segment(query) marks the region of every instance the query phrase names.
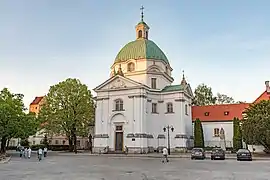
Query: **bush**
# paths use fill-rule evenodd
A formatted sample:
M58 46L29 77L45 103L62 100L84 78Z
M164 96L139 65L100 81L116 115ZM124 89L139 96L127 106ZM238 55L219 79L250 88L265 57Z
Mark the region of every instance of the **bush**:
M233 121L233 147L235 152L242 148L242 135L240 125L239 119L238 118L234 118Z
M200 120L198 119L196 119L194 125L194 147L204 148L204 137L202 125Z
M32 144L31 149L35 151L39 149L39 148L44 149L45 147L45 145L41 144L36 144L38 145L33 145Z
M5 149L10 150L17 150L17 146L9 146Z
M50 150L55 151L64 151L69 150L69 145L50 145L49 148Z

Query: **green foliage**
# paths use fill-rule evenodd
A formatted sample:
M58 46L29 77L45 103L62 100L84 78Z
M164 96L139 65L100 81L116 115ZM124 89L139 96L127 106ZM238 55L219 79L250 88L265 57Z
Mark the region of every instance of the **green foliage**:
M30 135L31 135L35 134L39 125L39 123L36 119L36 117L31 114L24 114L26 109L23 103L23 95L21 94L14 94L10 92L7 88L4 88L0 93L0 127L1 153L5 153L6 148L5 145L8 139L15 138L26 138Z
M235 102L233 98L228 96L224 94L217 93L216 102L214 103L219 104L230 104Z
M81 83L78 79L68 79L55 85L50 87L49 93L45 96L45 102L41 109L39 116L42 120L46 132L51 135L56 134L60 134L65 135L71 140L70 147L74 145L74 149L76 152L76 136L83 136L87 137L89 133L90 124L94 123L94 104L91 92L86 85Z
M22 145L20 146L29 147L29 142L27 138L26 139L22 139L20 143Z
M199 106L209 105L220 104L227 104L234 103L234 99L233 98L226 95L225 94L217 93L217 96L214 96L212 90L212 88L204 84L200 84L195 90L194 95L193 104Z
M44 149L46 146L43 144L36 144L38 145L33 145L31 146L31 150L34 151L38 150L39 148Z
M44 147L48 147L49 145L49 144L48 140L47 135L45 135L41 142L41 143Z
M233 121L233 148L235 152L242 148L243 144L242 146L242 131L240 126L240 122L238 118L234 118Z
M216 100L217 99L213 96L212 89L212 88L205 85L205 84L201 84L195 89L194 96L193 104L198 106L209 105L215 104Z
M244 141L248 144L255 144L264 146L268 152L270 149L270 101L265 101L265 100L258 103L252 105L244 112L246 113L245 118L243 121L243 126L242 124L243 130L243 135Z
M204 148L204 137L202 125L200 120L198 119L196 119L194 125L194 147L197 147Z

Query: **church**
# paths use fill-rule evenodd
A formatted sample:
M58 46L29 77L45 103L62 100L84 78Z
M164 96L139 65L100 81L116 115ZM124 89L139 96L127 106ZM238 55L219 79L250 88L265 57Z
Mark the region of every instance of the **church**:
M141 19L135 28L136 39L128 43L121 49L112 63L110 70L110 77L104 82L94 89L97 95L96 100L95 125L94 145L93 152L103 152L105 148L112 152L122 152L127 146L129 153L149 153L169 145L172 152L178 149L185 149L193 145L193 139L191 106L193 95L190 85L186 81L184 75L181 82L176 82L173 86L174 79L171 75L173 69L170 65L169 61L164 52L150 39L150 28L144 20L142 11Z

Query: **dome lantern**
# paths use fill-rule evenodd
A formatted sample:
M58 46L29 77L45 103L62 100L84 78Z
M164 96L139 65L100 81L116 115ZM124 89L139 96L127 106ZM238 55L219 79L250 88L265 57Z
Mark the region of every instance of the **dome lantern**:
M143 18L144 18L144 14L143 12L144 8L143 6L140 8L141 12L141 21L137 24L135 28L136 30L136 35L137 39L143 39L141 38L148 39L148 33L150 28L149 27L144 21Z

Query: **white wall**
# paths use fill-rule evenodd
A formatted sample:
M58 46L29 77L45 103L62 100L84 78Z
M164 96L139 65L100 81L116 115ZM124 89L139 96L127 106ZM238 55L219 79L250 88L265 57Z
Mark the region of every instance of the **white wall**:
M181 138L175 139L175 135L187 135L188 137L192 135L192 130L191 109L189 105L189 115L185 115L185 104L189 104L191 100L181 92L159 93L148 92L143 89L131 89L127 90L123 90L103 92L97 92L97 100L95 134L108 134L110 138L99 138L95 139L94 147L104 147L109 146L113 151L115 144L115 126L119 124L123 126L124 132L124 146L141 148L142 147L151 147L156 148L159 146L167 146L167 132L163 132L163 128L168 125L174 127L174 131L170 133L171 147L186 147L186 139ZM131 133L135 134L138 133L149 134L153 135L154 139L144 138L138 138L134 141L130 138L125 137ZM123 99L124 106L124 111L113 111L115 100L119 98ZM173 104L174 113L167 113L167 103L172 102ZM152 103L157 103L157 109L158 113L152 113ZM159 134L165 135L166 139L157 139ZM135 97L139 95L144 95L144 97ZM136 96L132 98L128 96Z
M151 78L157 78L157 89L162 89L166 86L170 85L172 83L171 75L171 69L170 65L167 64L162 61L147 59L148 60L145 59L133 60L132 59L125 62L118 63L114 64L111 68L111 78L114 74L114 69L117 71L119 67L120 63L121 64L121 68L125 76L135 81L139 82L148 86L151 87ZM135 71L133 72L128 72L128 67L127 67L130 62L133 62L135 65ZM156 72L152 72L154 68ZM167 76L168 76L171 80L167 79ZM164 73L169 74L166 76ZM166 72L166 68L167 66L167 70Z
M225 122L221 122L215 121L217 122L202 122L204 136L205 146L212 146L212 147L216 146L220 146L220 138L218 137L214 137L214 128L219 128L219 129L223 128L225 132L225 135L226 147L232 147L233 145L233 122L231 121ZM194 126L193 127L194 129Z

